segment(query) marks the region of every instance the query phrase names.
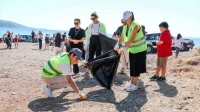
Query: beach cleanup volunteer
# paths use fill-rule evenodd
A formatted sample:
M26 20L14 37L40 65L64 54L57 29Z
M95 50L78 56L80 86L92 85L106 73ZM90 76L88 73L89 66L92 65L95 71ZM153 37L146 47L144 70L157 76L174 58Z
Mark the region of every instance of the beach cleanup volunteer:
M66 88L62 91L64 92L68 92L73 91L79 95L82 100L86 100L87 99L86 95L81 92L76 85L72 78L71 68L70 66L78 63L78 60L81 60L82 52L80 49L76 48L73 48L69 53L65 52L63 52L51 58L44 66L41 72L42 74L42 78L43 82L47 84L47 85L43 87L44 90L47 96L50 98L54 97L52 93L55 90L61 89L62 88Z
M118 51L119 54L123 54L121 53L125 51L124 50L128 48L129 54L130 70L131 84L126 87L125 88L126 91L131 92L129 91L134 91L138 89L137 85L138 79L140 75L140 73L146 73L146 53L147 45L145 41L145 37L143 35L142 29L141 25L140 25L134 21L134 15L133 13L129 11L125 11L123 14L123 22L127 23L126 24L123 28L123 33L122 37L121 37L119 42L121 42L123 39L124 35L126 36L128 40L124 47L120 48Z
M84 48L86 51L89 45L89 57L88 61L92 60L94 58L94 54L96 53L96 57L100 56L102 51L101 48L101 46L99 34L100 33L104 35L106 35L106 31L105 26L104 24L98 21L98 14L97 16L96 12L95 12L91 14L91 20L94 22L88 26L86 39Z
M123 35L123 42L118 42L117 46L114 48L118 50L119 48L124 47L128 40L125 34L121 33L124 32L128 29L124 28L122 28L126 25L123 21L123 18L121 21L122 25L119 27L118 28L116 32L116 33L119 38ZM125 74L125 68L128 68L128 64L129 58L128 49L125 49L123 53L122 54L121 53L120 60L122 64L122 68L120 72L123 74Z

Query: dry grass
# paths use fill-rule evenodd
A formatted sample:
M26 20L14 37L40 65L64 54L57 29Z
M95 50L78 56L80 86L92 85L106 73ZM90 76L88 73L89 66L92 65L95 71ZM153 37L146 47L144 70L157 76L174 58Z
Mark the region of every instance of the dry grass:
M192 71L192 68L188 66L184 66L182 67L174 67L172 70L173 73L181 73L183 70L183 72L187 72Z
M198 65L199 62L192 60L190 60L186 62L187 65L191 65L194 66Z
M188 66L183 66L182 70L185 72L188 72L192 70L192 68Z
M175 73L180 73L182 70L182 68L178 68L176 67L171 70Z
M198 48L197 51L200 55L200 48Z
M200 48L198 48L193 52L193 56L200 56Z

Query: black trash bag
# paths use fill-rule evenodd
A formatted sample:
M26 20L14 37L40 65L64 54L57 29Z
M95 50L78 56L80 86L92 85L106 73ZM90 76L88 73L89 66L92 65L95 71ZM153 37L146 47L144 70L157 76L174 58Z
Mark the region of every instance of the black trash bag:
M88 69L89 68L91 73L97 81L101 86L107 88L107 89L111 89L112 86L116 75L117 70L119 63L120 55L114 50L110 50L112 51L109 51L88 62L87 65Z
M100 38L102 52L105 53L109 51L114 49L114 48L117 43L117 41L111 38L101 34L99 34L99 40Z

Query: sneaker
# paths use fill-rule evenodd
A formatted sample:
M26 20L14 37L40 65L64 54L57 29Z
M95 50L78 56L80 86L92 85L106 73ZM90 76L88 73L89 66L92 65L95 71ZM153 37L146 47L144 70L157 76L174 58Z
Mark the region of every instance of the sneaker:
M51 91L48 87L48 85L44 86L43 88L46 94L49 98L53 98L54 97Z
M154 80L152 79L156 80L160 77L155 75L150 78L151 79Z
M125 89L127 92L131 92L137 90L139 88L133 84L130 84L130 85L125 88Z
M63 88L62 91L64 93L73 92L74 90L70 87L65 87L67 88Z
M82 100L86 100L87 98L87 97L84 93L80 92L78 93L80 97Z
M166 77L163 77L161 76L156 80L161 81L166 81Z
M125 74L125 69L123 67L120 72L121 74Z

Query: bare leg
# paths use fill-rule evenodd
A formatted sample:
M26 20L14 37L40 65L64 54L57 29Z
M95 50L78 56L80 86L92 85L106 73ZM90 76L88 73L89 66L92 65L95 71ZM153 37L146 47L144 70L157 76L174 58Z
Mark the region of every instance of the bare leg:
M159 76L160 72L162 68L159 66L157 66L156 72L156 76Z
M135 77L131 76L131 84L134 84L136 87L138 80L139 77Z
M162 68L162 77L164 78L166 74L166 67Z
M47 44L47 48L49 51L49 44Z
M43 50L46 50L47 44L45 44L45 49Z

